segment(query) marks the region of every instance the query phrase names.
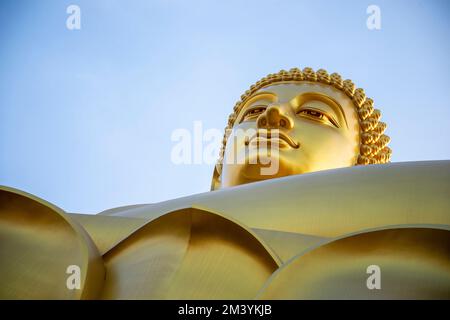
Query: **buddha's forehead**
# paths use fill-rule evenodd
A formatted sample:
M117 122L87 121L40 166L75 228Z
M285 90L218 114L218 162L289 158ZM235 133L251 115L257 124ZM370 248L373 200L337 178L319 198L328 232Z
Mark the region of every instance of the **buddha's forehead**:
M276 95L276 101L283 102L287 102L298 96L304 93L319 93L327 96L335 100L342 105L347 105L347 104L353 108L354 107L352 101L341 91L337 89L332 86L315 82L301 81L303 82L286 82L274 84L262 88L256 91L255 94L266 93L270 93Z

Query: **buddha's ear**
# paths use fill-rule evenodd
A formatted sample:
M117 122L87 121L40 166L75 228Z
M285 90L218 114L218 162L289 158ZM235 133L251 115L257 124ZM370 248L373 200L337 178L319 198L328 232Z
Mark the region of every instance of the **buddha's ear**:
M211 185L211 191L217 190L220 189L221 185L221 179L220 181L221 175L221 171L222 165L218 163L214 166L214 168L213 175Z

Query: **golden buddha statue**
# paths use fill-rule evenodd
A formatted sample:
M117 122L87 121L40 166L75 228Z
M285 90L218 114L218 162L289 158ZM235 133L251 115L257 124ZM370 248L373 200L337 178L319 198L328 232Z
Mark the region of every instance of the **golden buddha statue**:
M213 174L211 191L160 203L113 208L95 215L72 214L25 192L6 187L0 187L0 298L23 299L311 299L450 298L450 161L390 163L389 137L383 134L387 126L380 119L381 114L362 90L335 73L330 75L324 70L294 69L269 75L258 82L242 95L228 121L220 157ZM79 267L80 284L76 289L67 285L73 265ZM276 170L269 174L263 171L276 162ZM236 134L251 130L252 134Z

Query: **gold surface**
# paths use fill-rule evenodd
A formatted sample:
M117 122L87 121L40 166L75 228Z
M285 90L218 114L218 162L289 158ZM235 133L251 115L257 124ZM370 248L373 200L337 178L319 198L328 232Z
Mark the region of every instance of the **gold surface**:
M424 227L404 226L404 228L370 231L335 240L300 254L282 267L271 277L258 295L259 299L418 299L450 299L450 228L438 229L431 226ZM366 267L374 264L379 265L381 272L381 290L368 290L366 286L367 272Z
M265 243L267 243L280 258L283 262L287 261L298 253L308 249L319 244L327 242L330 238L321 237L303 234L271 230L261 229L254 228L253 231L263 239Z
M103 298L129 298L176 299L253 298L266 280L278 267L281 263L273 253L259 241L251 231L219 216L196 209L185 209L168 214L149 223L104 256L105 264L108 271L105 283Z
M107 217L98 215L69 214L76 221L90 234L93 241L102 255L107 252L139 228L147 223L147 219L118 217Z
M103 283L104 271L103 262L96 247L85 230L60 209L48 203L29 194L10 188L0 187L0 299L88 299L98 297ZM67 275L66 270L69 265L78 265L81 269L82 285L80 290L68 290L66 286Z

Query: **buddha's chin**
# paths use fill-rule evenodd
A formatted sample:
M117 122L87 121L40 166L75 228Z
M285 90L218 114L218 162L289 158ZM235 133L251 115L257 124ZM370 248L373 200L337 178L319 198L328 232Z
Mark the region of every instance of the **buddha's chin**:
M222 188L240 185L260 181L272 179L302 173L302 166L292 160L293 157L298 158L298 155L287 154L283 152L267 157L267 154L254 152L246 155L241 163L228 164L227 159L225 157L221 180L221 186Z
M244 178L248 182L264 180L285 176L290 174L285 170L282 159L275 157L270 158L258 158L258 162L254 159L246 159L250 161L247 161L241 168L240 176Z

